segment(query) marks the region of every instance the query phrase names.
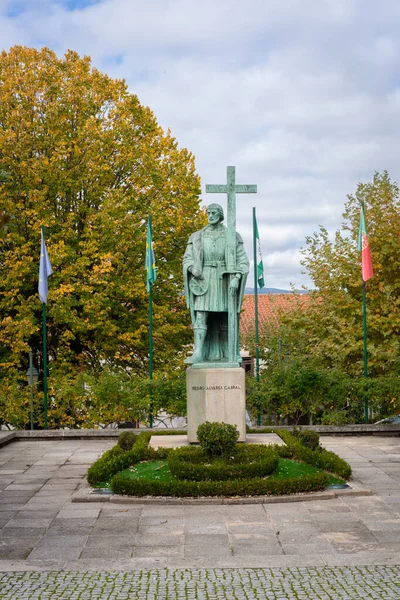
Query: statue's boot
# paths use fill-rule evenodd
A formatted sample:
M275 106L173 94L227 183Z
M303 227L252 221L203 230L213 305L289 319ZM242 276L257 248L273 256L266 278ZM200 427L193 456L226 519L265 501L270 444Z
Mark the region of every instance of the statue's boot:
M204 358L204 345L207 332L207 328L198 327L194 327L194 345L195 345L193 354L185 360L185 364L193 364L203 362Z

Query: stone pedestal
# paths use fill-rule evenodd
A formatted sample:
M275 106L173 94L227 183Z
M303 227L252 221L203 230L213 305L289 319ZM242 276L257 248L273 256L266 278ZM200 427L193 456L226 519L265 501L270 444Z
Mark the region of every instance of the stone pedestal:
M244 442L246 437L245 408L245 372L243 368L197 368L189 367L187 371L187 404L188 442L193 443L198 442L196 433L199 425L206 421L215 422L222 422L236 425L239 432L239 441Z

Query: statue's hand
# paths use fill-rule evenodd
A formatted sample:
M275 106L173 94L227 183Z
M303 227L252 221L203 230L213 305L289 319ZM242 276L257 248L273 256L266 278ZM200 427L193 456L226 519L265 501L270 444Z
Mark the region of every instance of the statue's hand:
M237 277L233 277L230 284L230 291L232 295L236 295L239 287L240 283L239 279Z
M191 268L191 272L194 277L198 279L203 279L203 278L202 274L200 270L196 268Z

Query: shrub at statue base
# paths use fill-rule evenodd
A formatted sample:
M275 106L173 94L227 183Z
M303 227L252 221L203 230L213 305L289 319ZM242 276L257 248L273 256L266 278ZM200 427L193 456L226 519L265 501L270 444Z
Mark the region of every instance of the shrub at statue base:
M117 444L125 451L128 451L132 449L136 441L137 437L137 436L134 432L130 431L124 431L119 435Z
M223 481L231 479L247 479L257 477L264 477L274 472L278 466L279 456L274 448L260 445L252 446L239 446L232 451L232 456L224 458L209 458L201 448L193 447L187 447L179 448L168 456L168 465L171 473L180 480L207 481Z
M235 449L239 436L239 432L235 425L216 422L209 422L207 421L200 425L197 430L197 436L201 448L205 454L210 457L224 457L229 456Z
M92 486L108 480L113 493L137 496L168 496L183 497L279 495L322 490L332 481L332 474L347 479L351 474L351 467L336 455L323 449L312 450L302 445L294 436L287 432L278 432L287 445L270 447L260 446L236 446L233 458L223 459L210 459L199 448L187 447L179 449L161 448L155 450L148 446L152 433L144 432L138 435L135 443L131 450L125 451L118 445L104 453L88 470L88 481ZM171 472L171 479L162 481L133 478L129 468L142 461L156 460L167 459ZM294 477L280 477L274 473L279 458L293 459L329 472L314 472ZM153 435L163 433L154 431Z
M319 434L315 431L306 429L300 429L295 426L290 433L304 446L313 450L321 450L320 442L320 438Z

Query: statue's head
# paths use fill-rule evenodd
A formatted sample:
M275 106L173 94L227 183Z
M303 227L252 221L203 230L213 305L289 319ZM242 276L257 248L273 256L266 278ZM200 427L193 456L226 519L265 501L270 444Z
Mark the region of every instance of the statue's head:
M211 203L206 209L206 213L210 223L210 219L212 220L218 217L218 221L221 222L224 220L224 214L222 206L216 203Z

